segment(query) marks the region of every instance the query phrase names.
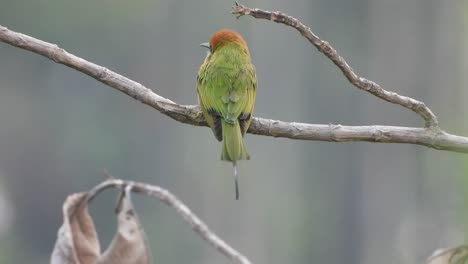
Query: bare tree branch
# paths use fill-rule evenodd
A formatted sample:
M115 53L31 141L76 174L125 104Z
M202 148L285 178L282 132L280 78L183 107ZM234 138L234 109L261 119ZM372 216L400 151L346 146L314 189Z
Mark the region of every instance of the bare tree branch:
M54 44L49 43L17 32L12 31L0 25L0 41L7 43L13 46L34 52L56 62L77 70L105 84L130 96L144 104L151 106L160 112L178 121L194 125L206 125L197 106L183 105L179 105L170 100L153 93L151 90L136 82L114 72L106 68L90 62L67 52L63 49Z
M346 63L327 42L322 41L296 19L287 16L280 12L270 12L257 9L250 9L241 5L236 5L233 12L238 15L247 14L283 23L288 23L296 26L313 44L317 43L320 50L324 52L343 72L348 79L360 88L370 92L383 99L401 105L414 111L422 116L426 121L426 128L387 126L352 126L312 124L289 122L254 117L248 132L253 134L294 139L338 142L359 141L390 143L404 143L415 144L437 149L464 153L468 153L468 138L454 135L447 133L438 127L437 119L423 103L408 97L402 96L395 93L386 91L376 84L356 75ZM56 45L10 30L0 25L0 41L39 54L56 62L77 70L139 101L180 122L198 126L207 126L202 116L199 107L195 105L180 105L153 92L141 84L129 79L110 70L69 53Z
M238 18L245 15L249 15L255 18L270 20L279 23L281 23L294 28L300 32L303 36L339 68L348 80L351 83L358 88L368 92L386 101L400 105L417 113L424 119L426 127L438 127L438 122L436 117L432 112L423 102L416 100L412 98L400 95L394 92L384 90L380 85L357 75L348 64L328 42L321 39L312 32L310 28L305 26L302 22L295 18L279 11L267 11L256 8L249 8L236 2L232 9L232 13Z
M407 127L389 126L348 126L328 124L328 125L287 122L257 118L251 125L252 129L251 133L256 134L263 135L267 134L276 137L285 137L293 139L326 141L333 142L340 142L361 141L385 143L404 143L421 145L435 149L464 153L468 153L468 138L454 135L445 132L439 129L434 129Z
M176 210L176 211L183 219L187 223L191 226L192 230L206 241L227 258L234 263L243 264L251 264L251 262L244 256L216 235L213 231L209 229L207 225L190 210L185 204L169 191L158 186L148 184L139 182L127 181L116 179L109 179L99 184L87 193L87 197L86 201L89 202L105 189L112 188L124 189L127 186L132 186L131 190L134 192L158 199L162 202Z

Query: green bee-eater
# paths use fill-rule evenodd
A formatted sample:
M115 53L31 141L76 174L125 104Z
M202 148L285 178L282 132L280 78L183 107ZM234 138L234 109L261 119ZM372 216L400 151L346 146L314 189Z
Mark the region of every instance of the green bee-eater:
M221 160L232 162L234 167L236 200L239 198L237 167L237 161L251 159L243 141L243 137L249 127L254 109L257 82L256 77L255 68L251 61L250 54L246 43L240 35L232 30L223 29L213 34L209 43L200 44L210 50L199 70L197 79L198 83L197 88L198 98L204 117L211 128L217 140L222 142L222 147Z

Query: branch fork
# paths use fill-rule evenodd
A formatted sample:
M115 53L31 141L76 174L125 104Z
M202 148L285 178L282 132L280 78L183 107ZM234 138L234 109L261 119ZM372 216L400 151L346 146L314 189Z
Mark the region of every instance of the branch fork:
M423 128L390 126L376 126L387 135L384 140L375 133L375 126L340 126L331 130L331 126L325 125L290 122L254 117L247 133L267 136L306 140L342 142L347 141L357 141L416 144L439 150L445 150L464 153L468 153L468 138L447 133L439 127L437 118L429 108L421 101L389 91L385 90L377 83L358 76L348 64L328 42L321 39L300 21L279 11L272 12L254 8L249 8L236 2L232 9L232 13L238 18L245 15L249 15L255 18L271 20L294 28L321 52L336 65L349 82L359 89L368 92L381 99L404 107L418 114L423 119L425 124ZM0 41L41 55L59 63L75 69L151 107L177 121L196 126L207 126L198 105L181 105L159 95L141 84L103 67L69 53L56 45L10 30L0 25Z
M411 110L421 116L425 122L425 127L436 129L438 128L438 122L436 117L428 107L422 102L409 97L400 95L394 92L388 91L384 89L378 84L365 78L358 76L348 64L328 42L321 39L311 31L311 29L295 18L279 11L267 11L255 8L249 8L241 4L236 1L231 12L238 18L245 15L249 15L255 18L269 20L289 26L296 29L303 36L338 67L351 84L360 89L370 93L379 98L394 104L397 104Z

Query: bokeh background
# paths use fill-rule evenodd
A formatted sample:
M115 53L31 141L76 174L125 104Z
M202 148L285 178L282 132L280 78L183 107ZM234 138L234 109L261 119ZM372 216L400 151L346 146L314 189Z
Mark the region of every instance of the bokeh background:
M241 201L233 200L232 165L219 161L220 147L208 128L194 127L176 122L148 107L82 74L37 55L0 43L0 263L47 263L62 219L61 205L68 194L89 189L102 180L103 167L116 177L147 182L165 187L185 201L213 230L256 263L345 263L352 264L421 263L434 249L463 243L468 230L468 164L466 155L428 149L420 146L388 144L307 142L261 136L247 135L246 141L253 160L240 164ZM423 126L421 119L410 111L382 101L353 87L330 62L293 29L267 21L246 17L236 20L229 12L233 1L107 0L18 0L14 1L0 0L0 25L57 44L70 52L138 81L163 96L184 104L196 104L196 73L206 53L198 44L206 41L215 30L226 27L239 31L249 44L258 77L256 116L281 120L326 124ZM359 74L377 82L387 89L422 100L438 115L442 127L453 134L468 135L468 76L468 3L463 0L291 0L243 1L248 6L283 11L299 18L320 36L331 43ZM156 263L229 263L226 259L203 241L169 208L150 198L135 196L135 203L148 236ZM91 208L103 249L107 246L115 231L113 208L116 193L108 191L93 202Z

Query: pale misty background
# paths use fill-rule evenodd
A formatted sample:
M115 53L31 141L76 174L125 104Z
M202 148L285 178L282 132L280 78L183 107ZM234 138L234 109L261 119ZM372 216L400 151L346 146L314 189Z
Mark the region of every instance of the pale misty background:
M169 189L187 203L213 230L256 263L297 263L362 264L421 263L434 249L462 244L468 231L468 168L466 155L428 149L420 146L388 144L307 142L261 136L247 135L246 140L252 159L240 164L241 201L234 201L232 166L219 160L221 147L209 129L179 123L136 101L82 74L37 55L0 43L0 263L47 263L62 219L61 206L67 194L89 189L103 179L101 171L105 168L116 177L148 182ZM0 0L0 25L59 45L68 51L140 82L162 96L184 104L196 104L196 74L206 52L198 43L206 42L214 31L226 27L240 31L249 45L259 82L255 115L279 120L327 124L423 126L421 118L410 111L378 99L353 87L331 63L294 30L272 22L245 17L237 21L229 12L233 1L107 0L94 1L48 0ZM377 82L387 89L422 100L437 114L442 127L452 133L468 136L467 106L468 90L468 4L461 0L309 0L241 2L248 6L283 11L299 18L321 37L331 43L359 74ZM171 209L155 200L135 195L135 205L148 235L155 263L230 263L225 258L199 238ZM114 204L115 192L107 192L92 203L91 211L98 229L101 245L104 250L115 232Z

